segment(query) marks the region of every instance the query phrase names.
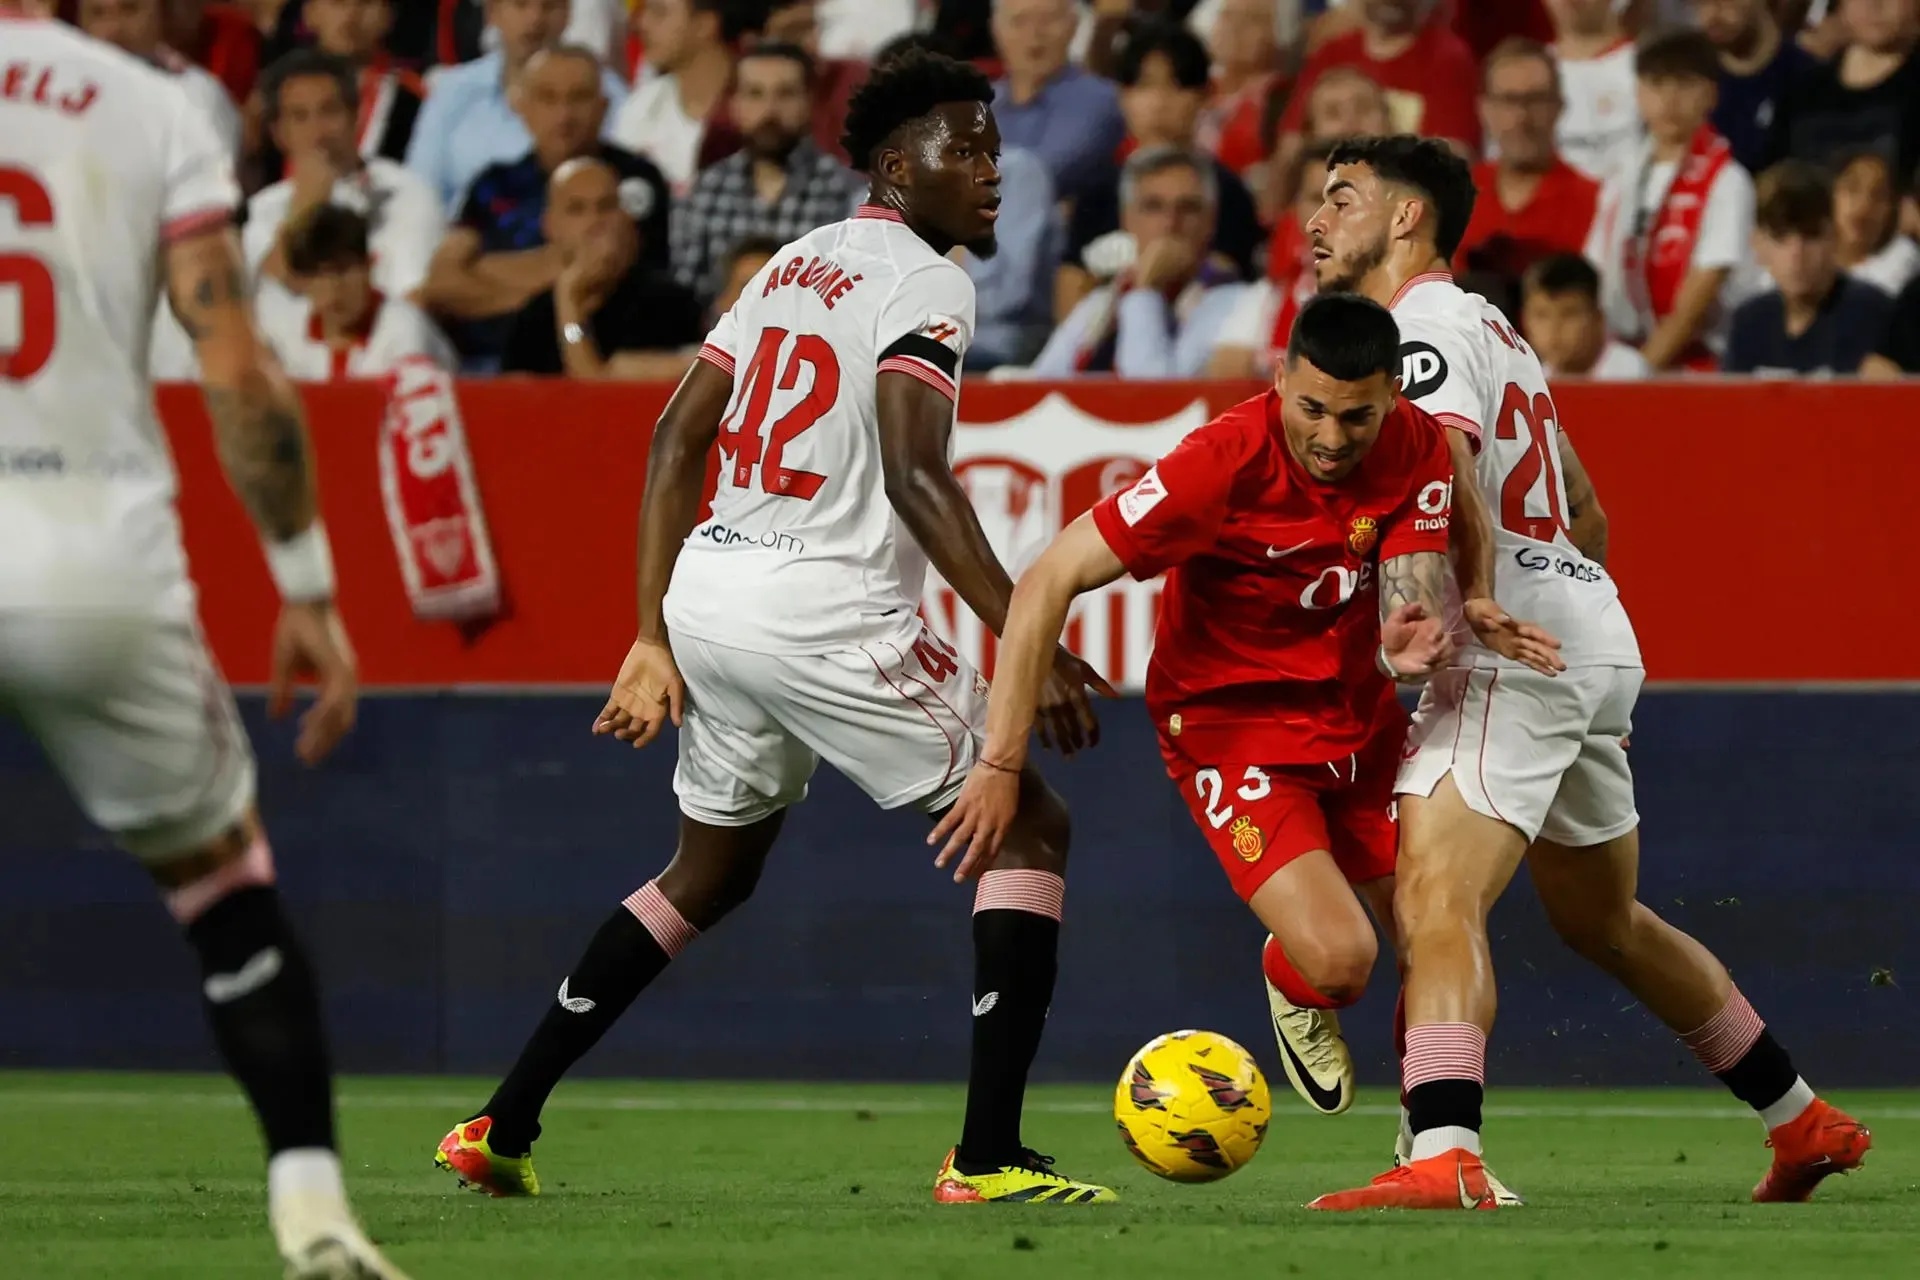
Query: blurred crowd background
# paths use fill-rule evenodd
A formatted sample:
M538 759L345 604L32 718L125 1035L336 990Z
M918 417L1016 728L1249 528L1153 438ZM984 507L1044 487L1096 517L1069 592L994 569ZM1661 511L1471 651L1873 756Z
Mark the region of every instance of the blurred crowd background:
M838 145L847 100L872 65L915 43L975 61L993 78L1004 149L1000 253L985 262L960 255L979 287L970 371L992 377L1265 377L1312 282L1309 235L1330 145L1345 136L1393 131L1443 138L1472 163L1481 198L1454 268L1511 315L1557 376L1621 379L1688 374L1896 377L1920 369L1920 0L244 0L64 0L63 17L177 76L234 150L248 195L241 217L265 332L297 378L378 377L404 357L425 355L462 374L674 379L708 327L782 243L849 213L866 189ZM156 378L192 378L191 347L162 309L151 357Z

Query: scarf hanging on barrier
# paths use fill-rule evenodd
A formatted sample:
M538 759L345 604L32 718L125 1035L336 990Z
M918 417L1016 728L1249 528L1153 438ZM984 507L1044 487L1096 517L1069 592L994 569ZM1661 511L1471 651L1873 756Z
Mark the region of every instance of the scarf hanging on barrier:
M388 401L379 436L379 465L382 495L402 578L415 616L422 620L468 622L494 617L500 609L500 582L450 375L429 360L413 357L402 360L386 378Z

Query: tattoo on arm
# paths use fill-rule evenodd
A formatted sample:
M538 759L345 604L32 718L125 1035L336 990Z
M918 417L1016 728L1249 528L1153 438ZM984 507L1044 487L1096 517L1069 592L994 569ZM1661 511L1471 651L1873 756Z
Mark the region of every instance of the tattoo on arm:
M1381 563L1380 614L1383 620L1403 604L1419 604L1434 618L1443 618L1444 586L1450 567L1447 555L1441 552L1416 552L1395 557Z
M1565 483L1568 506L1569 536L1579 550L1590 560L1604 567L1608 548L1608 520L1600 505L1594 485L1567 436L1562 431L1558 441L1561 468Z

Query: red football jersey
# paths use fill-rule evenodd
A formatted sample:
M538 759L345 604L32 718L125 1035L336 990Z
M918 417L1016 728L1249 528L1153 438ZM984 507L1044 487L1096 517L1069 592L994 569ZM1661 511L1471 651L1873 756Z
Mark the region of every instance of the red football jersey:
M1164 753L1207 765L1223 761L1269 764L1315 764L1342 759L1360 748L1393 697L1393 685L1375 667L1378 636L1377 564L1401 554L1447 550L1453 470L1445 430L1431 416L1402 398L1383 424L1374 448L1345 480L1332 484L1311 479L1285 445L1278 394L1271 390L1222 414L1184 439L1130 488L1111 494L1092 509L1097 528L1131 574L1140 580L1167 573L1146 692Z

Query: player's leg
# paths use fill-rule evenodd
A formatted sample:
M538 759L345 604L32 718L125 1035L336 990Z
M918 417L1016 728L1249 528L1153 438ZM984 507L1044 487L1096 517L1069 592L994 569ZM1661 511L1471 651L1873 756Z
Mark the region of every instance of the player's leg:
M661 874L637 888L612 910L567 974L516 1061L483 1109L450 1130L435 1153L435 1163L458 1174L463 1184L499 1196L540 1194L529 1153L540 1132L539 1117L553 1089L683 949L751 896L790 804L804 798L816 757L786 732L768 709L768 683L777 678L778 659L676 637L674 652L688 691L673 785L683 813L675 855Z
M254 761L230 697L190 621L88 616L70 619L0 614L0 701L16 708L88 815L145 864L199 962L203 1004L217 1048L258 1117L267 1149L270 1220L290 1275L312 1280L334 1277L400 1277L362 1235L348 1207L335 1140L330 1064L315 971L277 893L272 855L253 807Z
M1639 840L1630 769L1621 742L1639 673L1624 673L1620 721L1592 739L1564 780L1559 797L1528 857L1533 883L1550 920L1567 945L1615 978L1683 1041L1707 1069L1762 1118L1775 1153L1772 1169L1754 1192L1759 1201L1805 1201L1824 1177L1858 1167L1872 1143L1866 1128L1816 1096L1717 958L1697 940L1673 927L1637 899Z

